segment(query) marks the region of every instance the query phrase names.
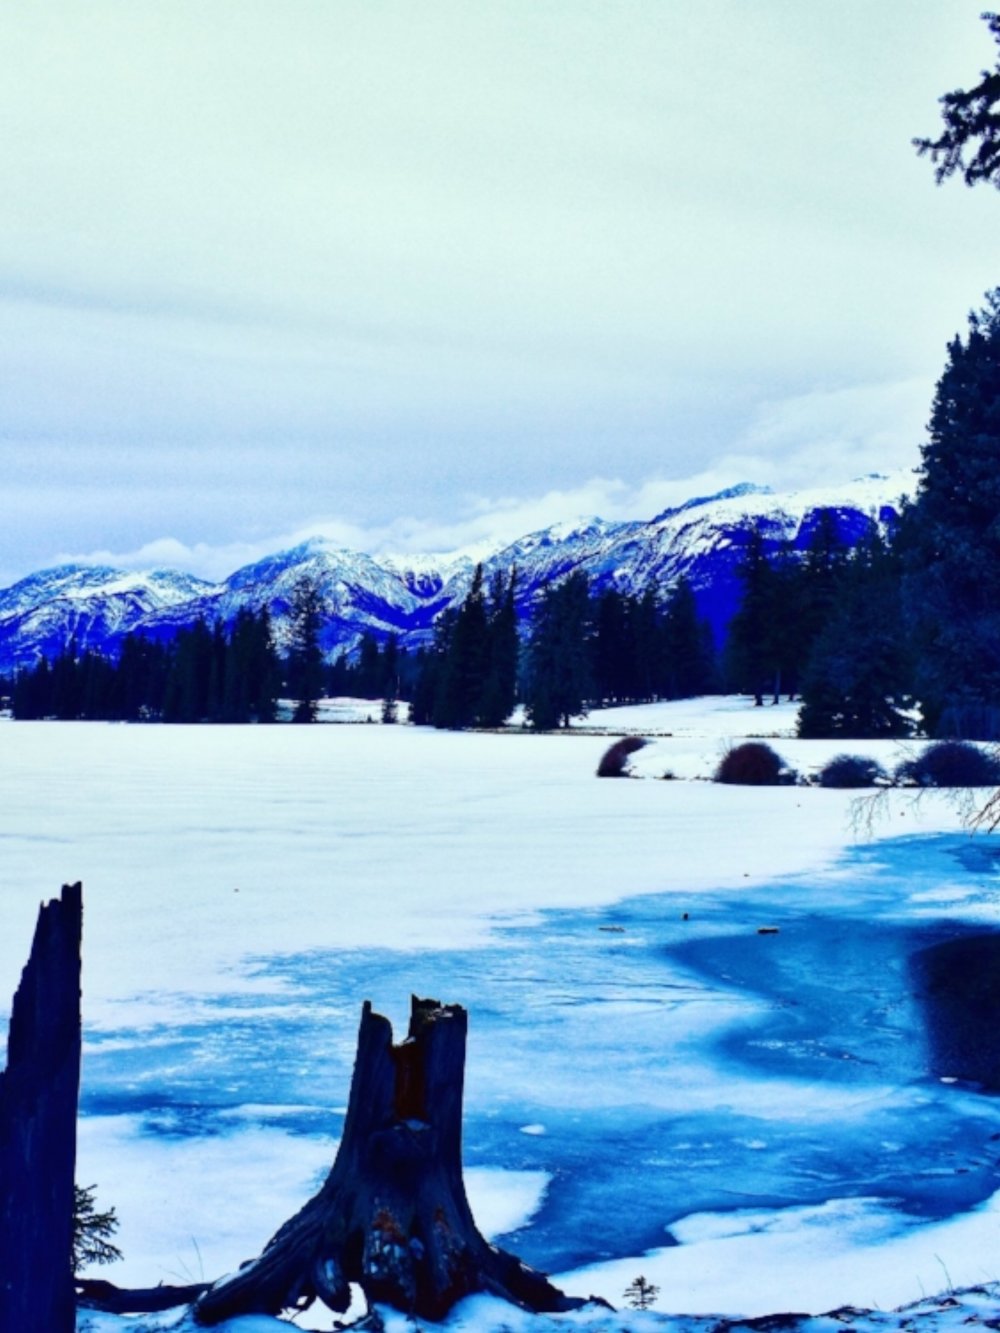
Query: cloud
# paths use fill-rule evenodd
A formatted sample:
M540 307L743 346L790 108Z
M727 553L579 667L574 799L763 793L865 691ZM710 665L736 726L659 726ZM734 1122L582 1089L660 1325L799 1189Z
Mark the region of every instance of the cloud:
M782 489L831 484L873 471L892 471L916 464L930 405L929 387L923 377L818 390L759 405L743 443L747 457L757 459L761 471L770 477L780 471Z
M796 488L912 461L947 338L991 279L996 205L984 194L934 189L930 171L908 149L909 136L930 126L939 90L986 58L989 43L970 0L903 18L891 7L763 5L748 26L735 0L698 8L640 0L623 6L462 4L460 0L243 6L239 25L221 8L183 0L147 12L116 0L50 0L6 24L0 103L0 171L9 205L0 218L0 453L0 579L39 568L57 547L131 567L165 563L215 577L313 531L348 547L403 552L489 546L578 515L638 518L742 480Z
M321 513L300 523L246 540L188 543L171 536L158 537L132 549L103 549L61 554L53 563L106 564L125 569L172 568L220 581L238 568L316 536L338 547L383 556L463 553L475 559L542 527L594 517L615 521L647 520L665 509L748 481L781 491L833 487L873 471L891 472L917 465L928 394L926 381L912 379L813 391L761 404L732 449L701 471L681 476L651 475L634 482L613 476L594 475L579 485L523 494L467 494L455 502L452 515L441 518L408 515L368 525Z
M170 536L154 539L134 549L104 549L60 553L51 563L101 564L129 570L172 568L212 580L221 580L240 567L315 537L323 538L335 546L376 555L451 554L459 551L475 559L536 529L556 523L595 515L612 518L640 517L639 505L645 503L646 486L637 490L616 479L595 478L572 490L549 491L537 496L467 497L451 521L437 521L407 515L387 524L365 527L322 515L300 525L253 540L213 544L205 542L187 543Z
M62 552L53 558L51 564L105 565L124 570L170 569L188 573L213 582L222 581L235 570L276 552L293 546L310 536L324 536L347 549L366 550L367 533L348 525L329 521L325 524L291 533L281 533L256 541L239 541L216 544L205 542L187 543L171 536L156 538L136 548L119 550L107 548L86 551Z

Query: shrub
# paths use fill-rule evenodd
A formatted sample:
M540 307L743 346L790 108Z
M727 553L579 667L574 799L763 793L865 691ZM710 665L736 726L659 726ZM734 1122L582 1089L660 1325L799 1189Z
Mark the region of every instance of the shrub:
M644 747L647 743L645 739L637 736L631 736L622 738L615 742L605 751L598 765L597 772L597 777L628 777L627 760L629 756Z
M780 756L769 746L762 742L746 742L728 750L717 767L714 776L714 782L743 785L780 785L795 782L795 775L788 770Z
M897 780L925 787L987 787L1000 785L1000 760L969 742L950 740L930 744L915 758L904 761L896 771Z
M827 762L818 774L819 785L826 788L847 789L871 787L887 782L888 776L884 768L875 760L866 756L845 753L837 755Z

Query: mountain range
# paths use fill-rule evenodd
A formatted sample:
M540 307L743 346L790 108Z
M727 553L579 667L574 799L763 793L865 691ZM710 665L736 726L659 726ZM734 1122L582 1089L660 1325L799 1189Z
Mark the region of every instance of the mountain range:
M243 567L218 584L168 569L129 572L104 566L69 564L35 573L0 591L0 673L59 655L74 639L78 647L113 655L125 634L134 632L165 640L200 617L229 624L241 608L270 608L279 646L286 640L291 592L303 574L318 581L326 607L320 642L328 658L354 647L366 630L381 639L394 632L408 648L426 643L441 612L466 597L476 564L468 554L379 556L342 549L319 536ZM822 512L833 512L843 542L852 546L875 524L884 532L897 518L901 499L914 491L916 473L873 474L838 487L782 493L748 483L671 508L646 521L608 521L596 517L541 529L495 550L482 560L486 581L495 570L518 569L518 614L525 620L545 586L575 570L583 570L595 592L610 587L635 595L652 586L665 593L683 575L692 583L701 613L721 641L739 598L738 564L749 533L757 527L769 545L805 551Z

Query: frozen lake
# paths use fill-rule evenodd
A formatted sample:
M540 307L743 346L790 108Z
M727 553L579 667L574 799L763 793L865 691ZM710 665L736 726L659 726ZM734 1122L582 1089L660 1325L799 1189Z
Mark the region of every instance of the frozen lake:
M5 724L0 1001L9 1004L40 899L76 877L85 885L85 1051L79 1176L121 1215L119 1282L214 1276L252 1255L326 1172L343 1118L361 1002L368 997L401 1028L411 991L466 1005L471 1013L465 1147L473 1205L485 1228L530 1262L614 1301L638 1270L662 1282L670 1309L744 1311L899 1303L945 1285L998 1276L1000 1227L994 1201L1000 1179L1000 999L992 982L1000 893L994 840L964 834L954 810L940 799L892 805L870 840L852 841L849 795L808 789L739 790L698 782L597 782L602 737L456 736L380 727L188 728ZM761 713L665 705L643 713L663 764L682 774L713 766L720 738L760 726ZM783 738L774 744L798 762L820 751Z

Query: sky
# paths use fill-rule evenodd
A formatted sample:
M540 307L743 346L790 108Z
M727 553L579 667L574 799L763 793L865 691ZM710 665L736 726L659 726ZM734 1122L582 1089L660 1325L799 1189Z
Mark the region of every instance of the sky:
M975 82L997 53L974 0L836 0L476 0L170 0L47 0L46 5L4 7L0 27L0 583L65 559L102 560L129 568L170 565L214 578L313 533L368 551L431 551L506 539L583 514L646 519L670 504L744 479L789 490L915 464L947 344L1000 276L1000 198L989 187L939 186L909 140L938 130L940 93Z

